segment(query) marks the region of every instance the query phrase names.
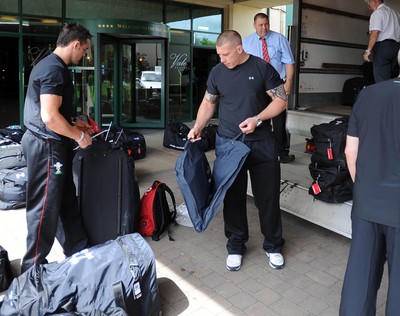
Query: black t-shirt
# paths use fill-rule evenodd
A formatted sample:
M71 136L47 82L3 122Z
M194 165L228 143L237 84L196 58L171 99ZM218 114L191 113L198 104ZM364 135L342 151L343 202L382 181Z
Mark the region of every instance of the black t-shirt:
M211 70L207 83L207 91L213 95L219 95L219 125L218 132L223 137L232 138L237 136L241 131L238 125L247 118L255 116L268 106L270 99L266 91L277 87L283 83L278 73L271 65L260 58L250 55L248 60L232 69L227 68L223 63L220 63ZM246 140L257 140L271 138L270 127L270 120L263 122L252 134L246 135Z
M359 137L359 146L356 164L356 176L353 197L353 214L362 219L394 227L400 228L400 120L400 78L382 82L367 87L362 90L353 108L348 127L348 136Z
M62 102L59 111L66 120L71 123L73 100L73 87L70 73L67 66L59 56L55 54L52 54L42 59L33 69L30 75L28 88L25 101L24 114L24 125L36 135L44 139L69 140L69 139L54 132L48 128L43 122L40 115L40 95L45 94L50 94L62 96Z

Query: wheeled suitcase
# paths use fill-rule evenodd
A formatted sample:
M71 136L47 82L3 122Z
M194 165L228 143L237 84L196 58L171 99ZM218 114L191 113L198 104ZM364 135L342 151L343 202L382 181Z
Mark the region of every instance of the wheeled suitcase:
M129 315L151 316L160 314L160 304L156 270L156 263L153 252L148 244L140 234L133 233L79 252L59 263L53 263L33 266L20 276L14 279L5 295L3 303L0 308L0 316L21 315L123 315L120 313L116 314L117 309L123 309Z
M134 162L133 158L124 151L119 149L112 149L110 144L101 140L94 140L91 146L86 149L79 149L75 155L73 162L74 181L77 189L78 203L84 226L87 232L90 245L96 245L118 237L119 236L137 231L140 208L140 194L135 172Z
M25 158L23 154L22 145L19 143L15 142L9 138L4 137L0 135L0 169L12 168L17 167L22 167L26 166L26 162Z

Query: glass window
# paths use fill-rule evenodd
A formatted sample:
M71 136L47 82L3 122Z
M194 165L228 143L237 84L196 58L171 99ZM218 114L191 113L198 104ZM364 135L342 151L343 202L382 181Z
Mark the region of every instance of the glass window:
M61 21L57 19L41 18L23 18L23 32L25 33L38 34L42 34L58 36L59 33L61 29L62 25Z
M171 42L177 44L183 44L188 45L190 42L190 33L189 31L177 30L171 30L170 32L171 38Z
M218 34L207 33L195 32L194 35L194 46L200 46L215 47L216 39L217 41Z
M190 9L187 7L168 5L167 4L166 11L166 23L172 28L177 29L190 30L191 26L190 13Z
M193 8L193 31L199 30L197 31L213 32L220 33L222 24L222 12L220 9L206 8Z
M0 6L1 10L0 11L5 12L14 13L18 13L18 1L14 0L0 0Z
M27 0L23 0L22 7L23 15L35 15L44 16L61 17L62 15L62 0L43 0L37 1ZM17 2L19 1L14 1Z
M172 120L190 120L191 112L191 104L190 73L192 69L190 62L190 46L176 45L170 45L169 60L169 112L170 110L169 119Z
M84 19L101 19L105 18L116 19L129 19L156 22L162 22L162 4L154 1L126 0L118 0L117 6L115 0L88 0L84 1L80 0L68 0L66 3L66 14L67 18Z
M27 36L23 40L23 49L24 71L24 83L25 93L28 83L30 74L33 68L41 59L45 57L49 54L55 49L55 45L57 38L55 37L28 36Z
M0 15L0 31L7 32L18 32L19 28L19 20L17 16Z

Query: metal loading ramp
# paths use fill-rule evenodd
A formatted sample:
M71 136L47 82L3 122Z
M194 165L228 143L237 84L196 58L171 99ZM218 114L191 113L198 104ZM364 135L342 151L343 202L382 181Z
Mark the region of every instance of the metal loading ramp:
M285 164L281 164L281 185L280 189L281 193L280 198L281 209L296 216L349 238L351 238L351 220L350 216L352 204L352 201L341 203L337 203L333 204L314 199L314 197L307 192L312 182L308 167L310 163L311 154L305 152L305 137L291 134L291 154L295 154L296 158L292 163ZM248 181L248 195L252 196L250 181Z

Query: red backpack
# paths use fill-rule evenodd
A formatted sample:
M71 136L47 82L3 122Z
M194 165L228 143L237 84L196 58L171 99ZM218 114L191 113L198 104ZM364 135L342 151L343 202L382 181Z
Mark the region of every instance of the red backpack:
M171 223L175 223L176 215L176 205L174 195L171 189L166 184L156 180L146 191L141 199L141 203L138 232L143 236L151 236L153 240L158 241L162 233L167 230L168 227ZM168 193L171 199L171 204L168 203L166 192Z

